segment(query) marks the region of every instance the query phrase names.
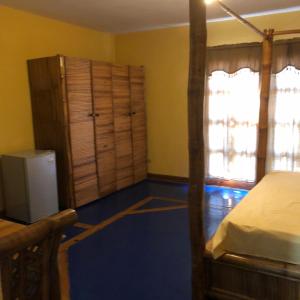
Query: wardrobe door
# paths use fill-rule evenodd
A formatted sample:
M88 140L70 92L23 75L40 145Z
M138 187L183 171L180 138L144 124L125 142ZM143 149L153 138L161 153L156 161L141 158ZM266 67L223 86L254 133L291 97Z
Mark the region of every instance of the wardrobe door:
M131 104L130 95L129 72L128 66L113 65L112 68L113 100L114 118L115 139L116 151L116 163L117 185L117 190L128 186L134 183L133 164L133 156L131 132Z
M90 61L82 59L65 57L66 88L69 116L69 124L71 152L73 171L73 177L75 200L77 207L92 201L99 197L97 173L95 155L95 142L91 84L91 74Z
M93 61L92 64L93 100L95 119L96 149L96 153L98 172L98 178L100 193L101 197L113 192L116 190L116 169L114 123L112 89L112 68L111 64Z
M134 183L144 180L147 176L147 163L146 122L145 100L144 91L144 67L129 67L130 87L131 101L132 123L132 134L133 154L134 176Z

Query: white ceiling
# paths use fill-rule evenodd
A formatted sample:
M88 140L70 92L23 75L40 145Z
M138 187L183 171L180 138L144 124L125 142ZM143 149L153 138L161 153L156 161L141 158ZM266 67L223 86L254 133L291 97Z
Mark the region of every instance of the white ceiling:
M188 0L0 0L0 4L32 12L37 14L99 30L111 32L126 32L137 31L174 25L188 22ZM224 3L239 14L254 14L279 10L300 10L300 0L223 0ZM208 7L208 18L213 19L226 17L226 15L216 3Z

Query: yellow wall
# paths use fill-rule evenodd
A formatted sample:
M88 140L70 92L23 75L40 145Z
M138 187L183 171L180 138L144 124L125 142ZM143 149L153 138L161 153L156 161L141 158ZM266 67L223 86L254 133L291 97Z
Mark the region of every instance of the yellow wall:
M126 34L116 36L115 50L116 54L116 61L123 64L144 65L146 69L146 85L148 129L149 160L150 158L149 172L153 173L177 176L188 176L187 123L187 94L189 41L188 34L189 28L181 27ZM236 21L208 23L208 42L210 46L216 45L260 41L260 37L253 32ZM267 28L284 29L300 28L300 12L290 13L251 18L250 20L261 29Z
M29 149L33 148L33 135L29 88L27 74L26 60L32 58L48 56L59 54L90 58L99 60L110 61L114 60L114 39L113 35L92 30L76 26L2 6L0 6L0 154L8 152Z
M31 58L61 54L107 61L116 61L123 64L145 65L146 69L146 87L148 123L149 160L150 158L149 172L179 176L187 176L188 169L187 138L187 97L188 61L188 27L181 27L113 36L112 34L99 32L13 9L0 6L0 153L28 149L33 147L33 136L30 101L26 64L26 60ZM220 23L209 23L208 28L208 45L216 45L255 41L259 41L260 37L236 21L228 21ZM260 28L290 29L300 27L300 12L251 18L252 22Z

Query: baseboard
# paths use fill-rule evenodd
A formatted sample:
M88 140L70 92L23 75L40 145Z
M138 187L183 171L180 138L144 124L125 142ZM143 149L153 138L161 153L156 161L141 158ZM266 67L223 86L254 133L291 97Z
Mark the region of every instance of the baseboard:
M253 183L246 182L242 182L231 180L227 180L215 178L208 178L205 180L205 184L210 185L222 186L234 188L243 189L249 190L253 188L255 184ZM187 177L183 177L167 175L148 173L148 179L155 181L171 183L180 184L187 184L189 181Z
M184 184L188 183L188 179L187 177L183 177L167 175L158 174L148 173L148 179L155 181L165 182L170 183L177 183Z
M250 190L254 187L255 183L237 181L233 180L229 180L216 178L207 178L205 182L206 182L207 185L213 185L227 187L241 189Z

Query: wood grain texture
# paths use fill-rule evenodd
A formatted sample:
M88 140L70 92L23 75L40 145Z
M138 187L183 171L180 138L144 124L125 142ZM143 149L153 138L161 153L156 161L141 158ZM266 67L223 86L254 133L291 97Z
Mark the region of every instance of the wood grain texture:
M205 299L204 291L205 287L204 256L205 243L203 217L204 211L204 182L205 178L204 173L205 168L204 163L204 150L203 121L205 86L207 40L206 17L206 6L204 1L194 0L189 0L190 18L190 57L189 74L188 97L188 125L189 147L189 195L188 199L189 207L190 231L192 258L192 300L199 300Z
M266 170L267 151L268 135L268 113L270 92L271 78L272 59L273 39L273 34L274 30L265 31L266 36L263 41L262 46L262 59L261 82L260 107L259 117L258 134L257 160L256 173L256 181L257 183L264 177Z
M92 88L91 69L90 60L67 57L65 59L65 65L67 92L67 97L69 117L69 122L71 146L73 174L73 179L76 207L80 206L95 200L99 197L99 192L95 148L94 124L92 98Z
M144 91L144 71L142 67L131 67L62 56L53 57L30 60L28 64L31 92L36 149L51 149L55 151L57 156L57 168L60 208L75 207L83 205L115 191L129 186L145 178L147 170L146 165L147 148L146 143L146 121Z
M133 151L134 182L136 183L143 180L147 177L147 143L146 120L145 95L145 76L143 67L136 67L130 66L129 69L130 86L131 108L132 141Z
M118 190L126 187L134 183L133 160L132 135L131 130L131 104L130 95L129 72L128 66L113 65L112 68L113 101L114 119L115 140L116 154L116 166L117 188Z
M61 290L60 291L60 300L69 300L71 299L70 294L70 286L69 269L68 252L66 251L62 251L60 250L58 254L59 269L60 281Z
M205 264L205 269L207 276L207 281L206 294L214 299L241 299L263 300L267 299L286 300L292 300L300 299L300 266L276 261L248 256L238 255L228 253L216 260L212 259L211 248L211 242L208 242L206 247Z
M19 223L11 222L6 220L0 219L0 237L2 238L8 235L11 235L20 230L26 227L25 225L17 224Z
M31 96L31 102L35 144L35 148L43 150L54 150L56 155L59 202L60 208L74 207L74 203L72 177L72 168L69 151L70 145L70 140L68 126L68 118L64 87L65 85L64 73L61 62L62 57L58 56L42 58L27 61Z
M95 117L95 126L96 152L98 172L98 176L100 195L103 196L113 192L116 190L117 181L116 170L116 148L115 144L114 121L113 103L112 84L112 68L111 64L93 61L92 64L93 102Z
M60 294L60 285L58 267L58 249L63 232L67 226L75 222L77 217L75 211L71 210L66 210L56 215L44 219L34 224L27 226L22 226L18 231L14 231L7 235L1 237L0 242L0 252L1 274L2 292L4 300L22 299L26 300L33 299L57 300L61 299Z

